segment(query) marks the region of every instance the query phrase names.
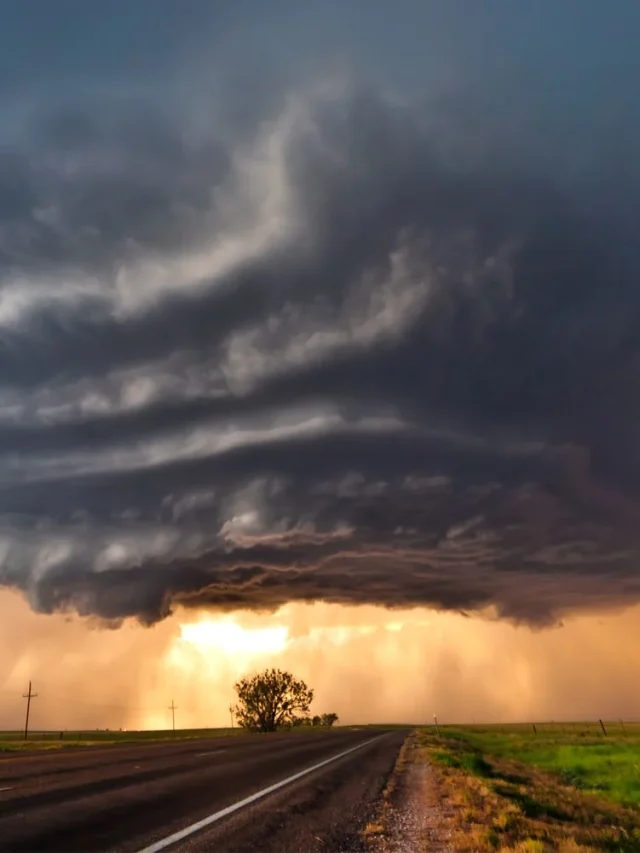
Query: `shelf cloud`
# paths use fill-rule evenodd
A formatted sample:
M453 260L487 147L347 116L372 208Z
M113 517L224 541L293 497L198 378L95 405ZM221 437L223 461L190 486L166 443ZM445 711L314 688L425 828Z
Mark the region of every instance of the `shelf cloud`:
M637 254L638 180L609 146L586 140L543 144L515 119L509 128L460 99L416 97L344 73L288 86L239 122L219 121L215 103L199 123L150 101L143 109L116 96L32 106L0 147L0 584L23 591L33 608L155 623L175 607L272 610L291 600L378 604L393 607L429 606L465 612L487 610L507 619L546 624L571 611L640 601L640 442L637 429L640 394L640 303Z

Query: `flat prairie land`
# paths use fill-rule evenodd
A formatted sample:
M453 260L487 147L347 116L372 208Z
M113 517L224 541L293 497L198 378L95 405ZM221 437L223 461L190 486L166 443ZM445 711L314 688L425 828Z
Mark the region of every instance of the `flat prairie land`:
M640 724L604 722L602 728L600 722L498 726L440 727L439 735L433 727L418 730L416 756L419 761L428 762L441 798L452 849L463 851L518 851L522 853L546 853L550 851L640 851Z
M61 731L31 731L26 742L21 731L0 731L0 753L6 752L59 749L98 746L121 743L156 742L175 740L185 741L195 739L237 736L248 736L248 732L240 727L229 728L176 729L175 733L170 730L84 730L73 729ZM335 726L330 729L323 726L301 726L282 730L293 736L313 735L332 731L359 730L370 730L374 733L379 730L388 730L392 728L411 729L406 726ZM269 737L269 735L251 734L252 738Z
M161 730L157 731L95 730L88 730L40 731L30 732L26 742L22 732L14 731L0 731L0 752L62 749L72 747L86 747L122 743L161 741L176 739L185 740L196 738L225 737L235 734L245 734L243 730L236 728L205 729L176 730L175 734L171 731Z

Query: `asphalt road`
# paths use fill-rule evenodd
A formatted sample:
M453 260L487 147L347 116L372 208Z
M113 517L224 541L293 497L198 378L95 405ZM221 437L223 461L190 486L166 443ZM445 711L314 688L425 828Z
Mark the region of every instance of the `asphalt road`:
M404 738L405 732L337 731L329 733L281 734L105 747L0 757L0 853L90 853L157 853L165 848L169 853L252 853L343 853L360 850L358 831L367 823ZM247 804L241 802L297 774L304 774ZM185 836L167 844L177 832ZM327 761L310 773L303 772Z

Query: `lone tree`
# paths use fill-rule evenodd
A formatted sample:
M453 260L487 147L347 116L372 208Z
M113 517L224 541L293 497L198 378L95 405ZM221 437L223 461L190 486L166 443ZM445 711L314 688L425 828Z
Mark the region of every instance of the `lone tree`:
M239 703L233 709L240 726L249 730L261 732L273 732L283 725L293 723L297 713L307 714L314 695L313 690L307 687L304 681L295 678L291 673L273 668L258 674L240 679L235 685Z

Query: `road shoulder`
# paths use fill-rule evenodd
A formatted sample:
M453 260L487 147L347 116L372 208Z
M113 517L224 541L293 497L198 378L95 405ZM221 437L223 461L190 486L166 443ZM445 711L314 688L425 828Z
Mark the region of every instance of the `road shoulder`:
M448 825L446 809L439 781L432 765L427 761L417 733L413 733L405 742L400 752L394 769L383 792L374 816L364 829L361 835L365 848L371 853L422 853L427 849L432 853L451 853L450 841L451 831Z

